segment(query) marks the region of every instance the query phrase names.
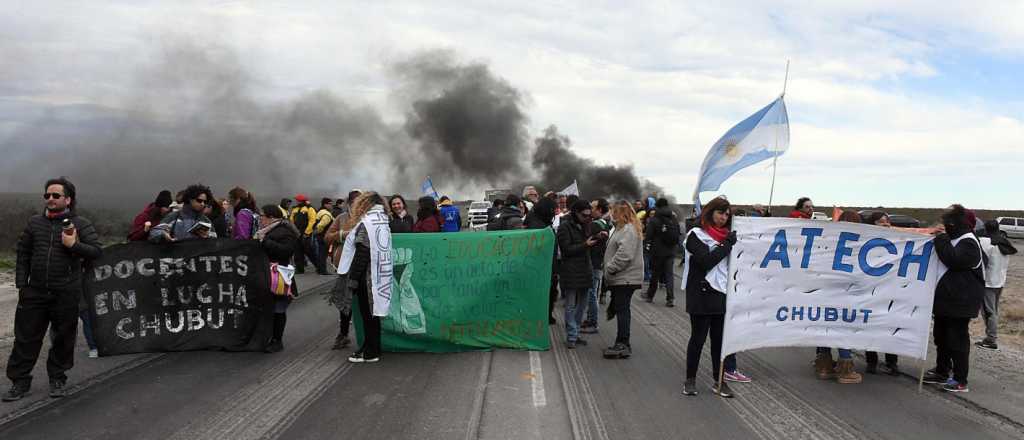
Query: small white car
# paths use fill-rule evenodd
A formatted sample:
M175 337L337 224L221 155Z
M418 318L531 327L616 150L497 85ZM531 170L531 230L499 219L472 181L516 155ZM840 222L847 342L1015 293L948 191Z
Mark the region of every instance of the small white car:
M822 212L820 212L814 211L816 212L812 212L811 220L831 220L831 217Z
M999 217L995 219L999 224L999 229L1005 232L1009 237L1018 238L1024 238L1024 218L1006 217Z

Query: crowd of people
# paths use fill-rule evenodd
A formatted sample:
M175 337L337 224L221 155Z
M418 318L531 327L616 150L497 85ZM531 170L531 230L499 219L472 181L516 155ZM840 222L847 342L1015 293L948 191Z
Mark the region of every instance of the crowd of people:
M725 197L714 198L703 207L700 216L683 221L665 198L650 197L645 200L585 200L575 195L543 194L528 185L522 192L494 201L489 213L487 231L551 228L556 238L548 302L549 324L556 325L555 304L561 297L564 307L565 346L571 350L589 343L582 335L599 333L600 307L607 303L604 317L617 320L614 344L602 351L606 359L626 359L632 355L630 332L632 296L648 282L642 301L653 302L662 285L665 290L665 307L674 307L676 283L673 270L677 256L686 265L685 306L691 322L683 395L697 395L696 378L705 341L710 339L714 395L734 397L728 382L751 382L751 378L738 371L736 355L727 356L720 367L728 257L737 240L732 225L733 215L768 216L770 212L757 204L748 211L735 210ZM332 348L339 351L353 345L349 336L353 302L357 302L365 337L347 360L354 363L374 363L381 359L381 317L374 314L370 267L380 250L370 244L374 233L364 221L368 215L386 216L389 234L458 232L463 228L459 209L449 197L420 197L414 218L403 195L384 196L372 191L352 190L343 198L322 198L317 209L305 194L258 207L254 194L241 187L231 188L223 199L216 198L209 187L195 183L174 195L165 189L134 218L127 240L158 244L219 238L257 241L275 266L293 266L295 273L304 273L308 261L320 275L336 277L328 302L337 308L339 331ZM6 372L13 384L2 400L18 400L30 391L31 373L49 327L53 346L46 361L52 398L66 394L66 371L72 367L78 320L82 320L91 358L98 356L82 293L82 262L100 257L102 250L94 225L75 211L76 189L66 177L47 180L44 187L45 211L29 219L17 247L16 287L21 290L15 324L15 340ZM995 348L999 295L1006 277L1006 256L1017 251L994 222L987 222L980 241L974 233L976 216L958 204L943 212L941 224L932 229L937 256L949 268L936 287L934 314L937 361L924 380L955 392L967 391L970 344L967 323L984 309L987 335L979 347ZM816 377L846 384L860 383L864 378L854 370L851 350L838 348L838 362L833 361L831 347L818 347L814 365ZM275 296L273 330L265 350L269 353L282 351L288 305L301 292L294 278L286 295ZM868 373L899 374L898 357L887 353L879 366L877 353L867 352ZM838 220L889 226L887 215L876 212L866 218L848 210ZM789 217L811 219L813 202L800 197Z

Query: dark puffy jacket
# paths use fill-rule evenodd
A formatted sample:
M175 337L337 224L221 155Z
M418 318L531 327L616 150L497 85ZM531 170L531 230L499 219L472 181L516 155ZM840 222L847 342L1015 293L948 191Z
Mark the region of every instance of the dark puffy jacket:
M603 231L609 234L612 226L610 222L604 219L596 219L590 225L590 236L595 237L599 242L591 247L589 251L593 270L601 270L604 266L604 259L608 244L608 236L601 237L599 234Z
M557 233L557 242L561 255L561 262L559 266L559 272L560 284L563 290L589 289L592 285L592 268L589 250L586 245L587 233L586 226L582 225L576 220L575 215L567 215L560 224Z
M407 214L406 216L402 217L392 216L389 222L389 226L391 234L398 233L409 233L413 232L414 222L413 217Z
M54 218L48 218L44 215L35 215L31 217L17 244L16 287L20 288L30 286L42 289L51 289L80 291L82 287L82 259L90 260L98 258L103 254L95 228L89 220L70 212ZM70 218L77 230L78 242L70 248L65 247L61 242L62 222L66 218Z
M691 255L691 259L685 264L689 264L685 293L686 297L686 311L691 314L698 315L711 315L724 314L726 306L726 297L724 292L720 292L711 287L705 279L708 272L729 256L733 246L726 244L716 247L713 251L694 234L689 234L685 244L687 250Z
M512 206L503 206L499 212L487 226L487 231L506 230L512 230L523 229L524 225L522 214L518 207Z
M935 251L939 259L948 269L936 285L936 289L933 310L934 316L961 318L972 318L976 317L983 301L985 284L982 271L980 243L973 237L963 237L954 247L950 238L947 234L940 234L934 238Z
M671 209L667 207L661 207L656 210L654 216L648 220L645 234L645 238L652 256L659 257L675 256L678 248L678 237L670 243L666 243L666 236L670 234L679 235L680 230L677 219Z
M295 253L295 249L299 246L299 232L295 226L288 222L282 220L273 228L267 232L261 243L261 246L268 256L270 262L285 265L290 265L292 257Z

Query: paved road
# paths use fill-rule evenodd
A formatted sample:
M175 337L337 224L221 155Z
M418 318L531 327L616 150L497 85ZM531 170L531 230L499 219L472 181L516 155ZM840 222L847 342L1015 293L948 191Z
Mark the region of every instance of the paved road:
M501 439L514 438L597 439L661 438L862 439L868 438L989 439L1024 438L1023 426L1013 420L944 394L928 391L918 394L916 381L908 377L868 376L862 385L842 385L814 380L811 370L812 349L774 349L739 355L740 368L755 378L754 384L736 385L737 399L720 399L705 391L710 384L710 361L703 359L699 397L685 397L680 394L689 324L683 307L671 309L634 300L633 336L634 356L627 360L603 360L599 351L614 340L614 322L604 323L600 334L591 336L591 345L568 351L559 342L564 336L560 326L552 327L553 350L541 353L505 351L437 355L425 354L386 354L379 365L350 365L344 360L348 353L328 350L336 328L335 311L314 295L292 304L284 352L275 354L200 352L166 354L0 426L1 439L106 438L161 439L281 438L286 439L362 438L401 439Z

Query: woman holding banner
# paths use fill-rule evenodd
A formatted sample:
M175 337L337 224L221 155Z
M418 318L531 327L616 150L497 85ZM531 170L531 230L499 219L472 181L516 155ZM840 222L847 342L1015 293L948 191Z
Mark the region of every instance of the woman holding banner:
M617 320L617 335L614 345L604 350L603 354L606 359L627 358L631 356L630 332L630 301L635 291L640 289L644 277L643 254L643 241L640 222L628 201L620 201L613 207L611 215L615 228L608 240L605 256L604 278L611 291L612 296L609 319L613 313Z
M274 205L265 205L263 209L264 215L258 218L260 228L255 234L255 238L260 241L261 246L268 256L270 262L285 266L290 266L294 250L298 246L300 233L290 222L284 221L281 211ZM273 330L272 338L265 350L268 353L283 351L283 335L287 319L286 311L292 299L297 293L297 288L293 277L290 294L282 296L275 296L274 307Z
M342 226L343 233L347 234L343 246L341 260L338 267L338 273L347 276L347 287L357 299L363 332L363 345L347 359L353 363L371 363L380 361L381 347L381 317L387 315L391 299L383 294L390 291L390 277L377 276L391 272L391 235L389 227L389 217L385 210L385 201L378 193L370 191L362 194L351 204L349 220Z
M728 270L728 257L737 239L735 231L731 231L731 205L724 197L717 197L706 204L701 214L699 225L690 231L685 241L687 267L685 273L686 310L690 317L692 330L687 349L687 366L683 394L689 396L697 396L696 377L705 340L710 336L713 384L712 391L717 395L728 398L735 397L726 381L719 381L719 373L723 336ZM727 366L735 365L735 355L729 355L725 361Z

